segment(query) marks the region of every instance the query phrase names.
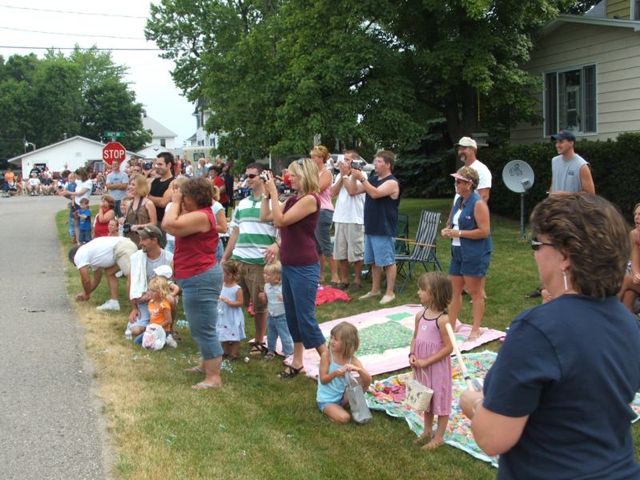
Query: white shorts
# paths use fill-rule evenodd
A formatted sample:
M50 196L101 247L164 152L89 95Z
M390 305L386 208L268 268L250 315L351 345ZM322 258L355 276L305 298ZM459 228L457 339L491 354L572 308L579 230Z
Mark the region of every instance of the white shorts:
M350 263L363 260L364 256L364 225L352 223L334 223L335 232L334 249L333 255L335 260L348 260Z

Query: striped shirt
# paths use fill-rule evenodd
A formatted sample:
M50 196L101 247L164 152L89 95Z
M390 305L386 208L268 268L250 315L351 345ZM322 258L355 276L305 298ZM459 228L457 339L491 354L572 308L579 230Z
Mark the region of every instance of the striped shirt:
M276 238L276 229L271 222L264 222L260 221L260 216L261 196L257 200L251 195L240 201L234 210L231 222L231 228L238 228L239 232L235 246L230 259L250 264L265 265L264 255L266 248L273 244Z

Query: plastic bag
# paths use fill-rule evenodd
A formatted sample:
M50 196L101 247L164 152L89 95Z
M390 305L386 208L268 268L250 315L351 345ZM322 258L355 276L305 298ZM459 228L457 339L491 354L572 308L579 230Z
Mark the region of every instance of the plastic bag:
M345 393L350 406L351 414L353 419L356 423L363 424L371 420L372 416L368 406L367 406L362 387L355 378L351 372L346 372L345 377L347 384Z
M427 410L431 401L433 393L433 390L423 385L413 378L406 381L406 387L405 405L416 411L421 412Z
M143 335L142 342L142 348L149 349L155 351L160 350L164 347L166 340L166 333L161 325L151 323L147 326Z

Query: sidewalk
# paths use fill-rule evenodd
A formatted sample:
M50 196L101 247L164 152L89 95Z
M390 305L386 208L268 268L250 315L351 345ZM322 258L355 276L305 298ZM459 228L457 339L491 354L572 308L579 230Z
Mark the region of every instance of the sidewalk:
M56 212L66 207L66 201L59 197L15 197L0 199L0 266L3 306L0 311L0 479L105 479L107 451L102 420L98 414L100 407L92 391L91 371L86 362L82 347L82 334L66 293L64 270L73 266L62 263L54 217Z

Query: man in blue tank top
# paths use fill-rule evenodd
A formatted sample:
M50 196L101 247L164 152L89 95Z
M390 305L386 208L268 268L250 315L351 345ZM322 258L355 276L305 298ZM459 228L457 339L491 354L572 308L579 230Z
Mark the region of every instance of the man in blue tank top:
M379 151L374 160L374 172L370 178L362 171L353 173L354 177L362 182L366 196L364 209L365 248L364 263L371 265L372 279L372 290L359 298L366 299L379 296L381 292L381 282L383 268L386 274L386 291L379 303L383 305L391 302L395 299L394 288L397 271L395 261L395 239L397 233L398 210L400 199L400 188L398 180L392 174L395 159L395 155L389 151Z

